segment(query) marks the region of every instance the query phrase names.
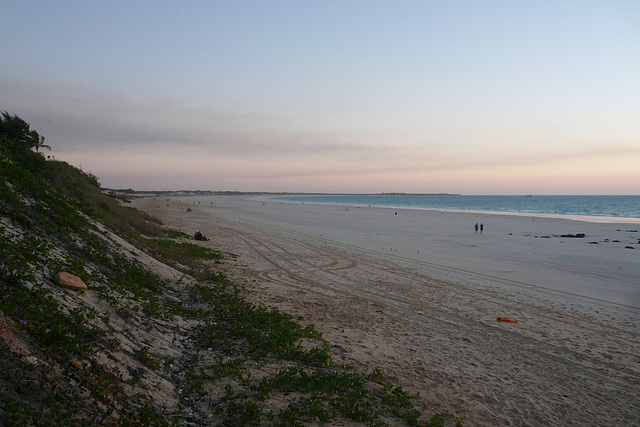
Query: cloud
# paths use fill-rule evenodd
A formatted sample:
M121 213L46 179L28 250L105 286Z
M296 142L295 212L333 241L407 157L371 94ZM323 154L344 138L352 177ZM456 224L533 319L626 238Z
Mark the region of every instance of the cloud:
M276 155L311 156L334 150L346 155L383 148L368 143L366 133L356 135L347 131L343 132L327 130L306 129L300 118L292 119L273 113L228 110L215 105L200 106L188 105L177 99L153 97L131 97L124 94L108 92L87 87L66 85L50 86L3 80L2 85L8 89L2 94L3 108L22 117L44 136L54 149L62 153L108 150L166 150L176 147L190 152L211 153L226 156L269 156Z
M640 160L640 148L623 141L604 142L591 140L583 144L546 139L543 143L535 143L535 135L513 144L508 142L517 132L501 135L499 128L495 133L502 139L483 135L475 141L472 132L459 131L449 124L428 123L420 127L394 127L386 123L372 126L350 125L348 119L340 115L332 125L330 114L319 118L304 112L234 109L216 102L209 104L188 103L174 98L110 92L79 85L44 85L27 83L0 77L0 85L7 89L0 94L0 108L19 115L46 138L56 157L84 167L99 176L106 186L133 187L140 189L210 188L267 191L440 191L465 192L465 188L514 188L515 183L524 187L547 181L549 189L554 180L590 183L595 186L596 177L611 176L625 180L624 189L640 185L635 171Z

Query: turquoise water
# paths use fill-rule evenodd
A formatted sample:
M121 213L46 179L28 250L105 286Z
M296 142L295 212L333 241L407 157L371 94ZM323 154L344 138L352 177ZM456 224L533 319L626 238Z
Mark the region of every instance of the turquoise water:
M295 202L366 206L398 207L428 209L438 209L537 214L545 214L575 216L586 216L640 219L640 196L475 196L453 195L408 195L404 194L392 195L296 195L272 197L268 199Z

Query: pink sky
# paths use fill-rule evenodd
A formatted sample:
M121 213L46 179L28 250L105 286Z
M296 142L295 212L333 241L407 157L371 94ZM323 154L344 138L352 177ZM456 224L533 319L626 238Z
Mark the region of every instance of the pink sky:
M168 2L162 6L140 3L131 14L129 1L89 2L64 1L54 4L10 1L3 6L0 23L8 43L0 44L0 108L27 120L53 148L52 155L98 175L103 186L112 188L330 192L446 192L468 194L640 194L640 2L547 2L330 2Z

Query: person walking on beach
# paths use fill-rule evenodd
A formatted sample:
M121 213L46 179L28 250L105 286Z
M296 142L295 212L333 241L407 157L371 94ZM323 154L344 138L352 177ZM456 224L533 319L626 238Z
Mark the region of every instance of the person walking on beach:
M482 235L483 231L484 226L482 222L480 225L480 232Z
M477 235L479 227L478 223L477 222L475 225L475 232Z

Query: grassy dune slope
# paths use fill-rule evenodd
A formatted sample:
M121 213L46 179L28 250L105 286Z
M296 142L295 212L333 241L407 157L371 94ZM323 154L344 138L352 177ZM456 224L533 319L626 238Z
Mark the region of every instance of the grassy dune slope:
M447 414L425 416L413 408L411 395L386 380L382 372L361 373L348 366L338 366L330 360L327 343L313 326L288 314L254 305L244 298L252 289L232 282L216 269L216 263L233 262L233 257L199 246L181 231L164 228L159 221L102 192L96 177L59 161L45 161L43 156L0 136L0 366L0 425L306 425L314 423L369 425L454 425L461 420ZM71 291L54 283L54 276L62 270L82 278L89 288L85 291Z

